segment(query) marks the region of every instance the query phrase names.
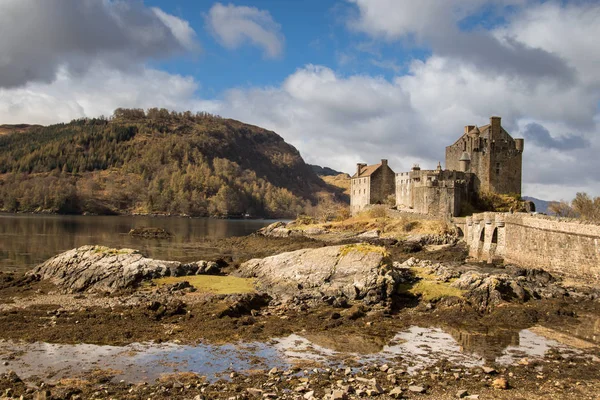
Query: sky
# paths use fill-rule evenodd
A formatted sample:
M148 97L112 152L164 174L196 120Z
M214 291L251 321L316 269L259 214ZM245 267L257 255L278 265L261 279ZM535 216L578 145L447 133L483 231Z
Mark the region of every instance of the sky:
M307 162L351 173L359 161L373 164L385 157L396 172L407 171L416 162L424 169L432 169L444 160L445 148L461 136L465 125L486 125L492 115L502 116L502 126L514 137L524 137L523 194L547 200L570 200L580 191L600 197L600 31L600 0L473 0L239 0L219 2L203 0L0 0L0 124L25 123L53 124L83 117L110 116L116 107L162 107L174 110L206 111L273 130L298 149Z

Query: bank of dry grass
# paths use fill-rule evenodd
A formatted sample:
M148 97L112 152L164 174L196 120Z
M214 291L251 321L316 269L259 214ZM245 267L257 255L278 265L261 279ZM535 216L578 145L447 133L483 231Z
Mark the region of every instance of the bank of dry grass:
M410 235L419 234L432 234L441 235L446 234L452 231L451 227L446 221L438 220L421 219L409 215L395 216L389 216L384 207L376 207L351 217L331 222L321 222L309 217L299 217L290 228L298 230L303 230L313 228L319 228L334 232L347 233L360 233L373 230L379 230L382 237L401 239L405 238Z

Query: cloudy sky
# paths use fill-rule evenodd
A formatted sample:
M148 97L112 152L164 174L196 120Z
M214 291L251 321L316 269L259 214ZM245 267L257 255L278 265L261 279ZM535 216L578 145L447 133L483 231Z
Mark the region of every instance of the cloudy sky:
M431 169L444 159L444 147L456 141L466 124L485 125L491 115L501 115L503 126L515 137L525 137L524 194L546 199L571 199L578 190L600 196L600 44L600 3L596 0L551 1L525 0L254 0L224 2L181 0L0 0L0 123L56 123L84 116L110 115L116 107L164 107L177 110L208 111L272 129L298 148L306 161L352 173L356 162L374 163L386 157L397 172L407 170L414 162Z

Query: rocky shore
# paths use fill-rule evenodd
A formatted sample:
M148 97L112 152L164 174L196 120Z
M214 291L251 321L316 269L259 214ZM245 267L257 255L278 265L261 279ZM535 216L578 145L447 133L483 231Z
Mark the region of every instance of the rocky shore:
M235 247L236 255L186 263L150 259L134 250L87 246L65 252L43 263L25 275L0 274L0 340L8 350L0 351L0 394L7 398L40 399L128 398L232 399L277 398L287 399L420 398L442 399L461 398L562 398L576 394L580 398L593 398L600 391L599 354L594 332L586 334L582 327L587 320L600 320L599 288L589 283L565 281L542 270L527 270L513 265L470 263L463 245L453 234L412 234L401 239L387 237L376 230L341 232L319 228L301 228L277 223L250 237L222 241L223 250ZM22 376L10 370L20 364L19 343L83 343L120 346L136 343L216 344L261 343L294 334L313 339L318 348L341 359L309 359L283 367L256 363L257 367L238 372L234 365L212 378L189 372L174 373L154 381L135 382L119 379L119 372L99 368L59 379L48 376ZM461 344L467 331L469 340L460 345L474 354L489 354L496 337L506 338L506 345L473 365L459 365L444 357L418 368L411 359L400 356L383 361L360 363L360 354L374 354L385 349L398 333L416 326L442 328ZM535 359L525 356L512 363L500 364L502 350L519 343L519 332L534 327L549 339L573 350L567 353L546 349ZM230 284L250 281L253 289L242 293ZM224 292L204 288L206 284L235 288ZM433 350L424 347L413 350L427 354Z

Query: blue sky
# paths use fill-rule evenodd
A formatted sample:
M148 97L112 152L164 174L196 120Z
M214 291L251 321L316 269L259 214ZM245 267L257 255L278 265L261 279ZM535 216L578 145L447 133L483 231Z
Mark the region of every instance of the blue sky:
M373 65L372 61L388 61L406 71L407 61L427 53L427 49L415 48L395 43L376 43L360 32L349 32L345 24L346 17L357 11L350 5L336 0L307 0L303 1L281 0L233 1L223 3L239 6L249 6L268 11L272 17L281 27L281 31L285 38L285 48L281 56L274 58L265 58L260 48L250 46L231 50L224 47L206 30L205 18L214 3L209 2L152 0L146 2L147 6L157 7L188 21L195 30L202 45L201 53L193 56L189 55L170 60L157 62L156 66L174 73L193 75L202 80L202 93L209 96L215 96L232 87L278 85L298 68L307 64L334 66L340 74L375 74L391 79L396 71L385 67Z
M492 115L502 116L502 125L515 137L525 137L523 194L546 199L571 199L579 190L600 196L600 77L600 49L595 38L600 37L600 2L594 0L344 0L303 1L281 0L211 1L169 0L21 0L0 2L0 123L56 123L77 118L111 114L116 107L163 107L176 110L207 111L271 129L298 148L306 161L351 173L357 162L375 163L386 157L397 172L408 170L414 162L431 169L444 159L444 148L459 138L465 125L486 125Z

